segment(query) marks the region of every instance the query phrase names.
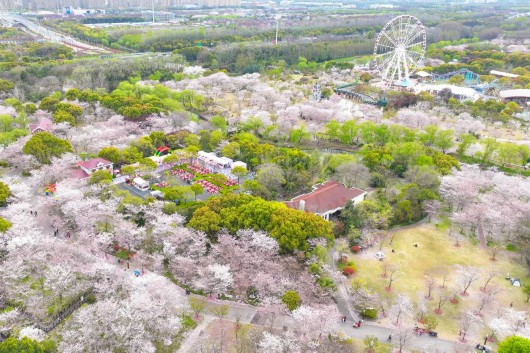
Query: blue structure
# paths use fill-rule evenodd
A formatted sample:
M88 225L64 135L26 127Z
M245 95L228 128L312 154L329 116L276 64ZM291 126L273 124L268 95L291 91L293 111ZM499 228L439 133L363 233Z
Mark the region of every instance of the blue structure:
M465 79L465 83L468 85L478 84L480 81L480 75L473 72L467 69L461 69L459 70L443 74L431 74L433 75L431 77L435 80L447 80L454 76L458 75L462 75Z

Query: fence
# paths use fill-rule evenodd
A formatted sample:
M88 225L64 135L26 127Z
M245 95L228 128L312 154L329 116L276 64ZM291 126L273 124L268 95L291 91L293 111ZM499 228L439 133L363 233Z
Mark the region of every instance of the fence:
M45 323L35 323L34 325L38 328L47 333L51 331L65 318L71 314L77 309L84 303L86 302L89 295L92 294L92 288L91 288L81 294L70 303L68 307L60 312L51 320Z

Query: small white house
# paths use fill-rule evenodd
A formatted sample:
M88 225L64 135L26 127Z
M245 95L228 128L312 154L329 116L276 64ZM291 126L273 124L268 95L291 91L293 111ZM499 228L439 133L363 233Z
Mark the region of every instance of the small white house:
M145 191L149 189L149 182L141 178L137 177L133 179L133 185L138 189L142 191Z

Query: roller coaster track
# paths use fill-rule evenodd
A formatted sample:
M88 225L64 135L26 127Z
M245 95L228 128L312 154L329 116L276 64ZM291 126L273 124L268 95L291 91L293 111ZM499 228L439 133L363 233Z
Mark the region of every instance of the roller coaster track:
M338 94L342 96L345 96L351 99L357 100L363 103L368 104L376 105L377 104L377 100L372 97L365 94L354 91L348 90L343 86L338 88L337 87L334 91ZM349 85L345 86L347 87L352 86L353 84Z
M467 69L461 69L459 70L443 74L437 74L433 73L431 77L435 80L447 80L452 77L457 75L461 75L465 77L465 80L468 84L473 82L478 83L481 76Z
M367 104L377 105L377 100L372 97L368 95L351 90L346 89L353 86L355 86L359 81L358 79L357 81L345 85L339 86L334 89L335 93L361 102Z

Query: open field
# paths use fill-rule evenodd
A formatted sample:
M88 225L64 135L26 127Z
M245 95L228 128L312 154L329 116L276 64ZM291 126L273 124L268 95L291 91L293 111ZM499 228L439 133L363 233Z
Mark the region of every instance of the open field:
M386 257L385 261L378 261L374 255L377 249L372 249L360 255L352 255L357 267L357 272L354 278L361 280L383 298L388 298L400 293L410 296L413 302L417 301L418 293L426 293L426 287L424 283L425 275L431 275L437 281L432 300L428 302L429 315L432 315L436 305L439 287L444 272L448 274L447 285L450 294L456 287L457 277L454 266L458 264L479 267L483 273L480 279L473 283L468 291L469 296L460 296L459 304L453 304L448 301L442 309L443 315L435 315L440 321L437 329L442 337L455 339L459 331L458 325L460 313L466 310L475 310L481 294L480 287L484 286L487 274L493 267L500 275L494 278L487 287L502 290L496 297L498 304L504 307L509 307L512 302L514 308L520 310L528 310L530 306L520 288L513 286L504 278L508 272L511 277L518 277L524 282L530 280L528 273L522 264L518 264L518 256L512 253L498 253L496 261L491 261L489 252L485 249L481 249L466 240L461 242L461 246L456 248L454 241L448 237L448 230L440 230L432 224L422 224L409 228L397 230L391 246L387 240L382 248ZM391 294L385 289L389 282L388 278L381 278L383 262L398 266L400 274L393 284ZM382 324L391 325L391 318L379 318ZM418 244L417 248L413 246L414 242ZM391 249L396 251L392 254Z

